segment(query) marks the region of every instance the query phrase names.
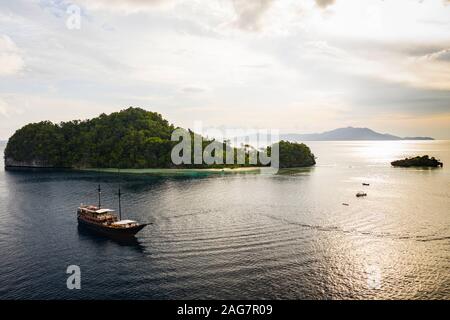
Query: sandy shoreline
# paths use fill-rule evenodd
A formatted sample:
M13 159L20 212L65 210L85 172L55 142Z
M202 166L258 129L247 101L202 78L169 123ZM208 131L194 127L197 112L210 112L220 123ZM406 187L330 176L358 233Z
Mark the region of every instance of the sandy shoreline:
M133 174L143 174L166 175L193 175L216 174L227 174L250 173L261 173L261 167L245 167L243 168L237 168L233 169L229 168L217 169L219 168L199 169L178 169L160 168L138 169L120 169L120 173ZM118 168L87 168L85 169L78 169L84 171L90 171L108 173L118 173Z

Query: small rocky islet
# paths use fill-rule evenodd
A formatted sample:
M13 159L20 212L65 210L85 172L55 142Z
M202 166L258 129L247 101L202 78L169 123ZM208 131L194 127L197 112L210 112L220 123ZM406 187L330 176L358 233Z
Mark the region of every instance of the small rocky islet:
M431 158L427 155L423 156L419 156L410 158L406 158L402 160L399 160L391 162L391 165L395 167L430 167L432 168L443 167L443 163L433 157L431 157Z

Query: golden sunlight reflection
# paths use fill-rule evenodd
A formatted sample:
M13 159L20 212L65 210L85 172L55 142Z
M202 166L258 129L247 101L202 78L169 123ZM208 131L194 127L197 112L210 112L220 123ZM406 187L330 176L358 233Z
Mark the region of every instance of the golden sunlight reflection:
M380 162L385 162L388 160L393 160L399 156L406 156L409 149L408 144L403 141L378 141L373 143L367 144L361 144L361 146L356 149L359 157L372 159L373 161Z

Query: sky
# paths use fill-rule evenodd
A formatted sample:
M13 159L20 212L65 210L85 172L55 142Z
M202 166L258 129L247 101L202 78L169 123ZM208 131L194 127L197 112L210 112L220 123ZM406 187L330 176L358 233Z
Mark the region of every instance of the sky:
M171 123L186 128L193 128L196 121L201 121L204 127L254 129L275 129L283 133L303 133L320 132L348 126L364 127L401 136L430 136L440 139L450 139L450 0L118 0L0 0L0 140L5 140L26 123L47 120L56 122L89 118L134 106L161 113Z

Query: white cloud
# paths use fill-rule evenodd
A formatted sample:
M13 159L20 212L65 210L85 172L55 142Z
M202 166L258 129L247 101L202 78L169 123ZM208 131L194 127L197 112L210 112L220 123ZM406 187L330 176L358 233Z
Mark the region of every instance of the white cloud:
M232 0L235 11L237 15L237 19L234 24L238 28L249 31L257 31L261 30L262 26L262 22L264 15L269 9L275 0L254 0L250 1L246 0Z
M6 102L2 99L0 99L0 116L7 117L8 117L8 106Z
M75 0L75 3L82 5L91 10L103 10L115 12L121 12L127 14L139 12L149 10L162 8L167 9L172 7L178 0Z
M449 34L445 29L450 23L450 6L444 6L442 0L413 1L349 0L341 1L249 0L72 0L86 8L80 30L69 30L64 26L67 15L65 9L66 1L36 1L17 0L0 4L0 45L0 75L12 75L0 78L1 93L16 94L0 103L0 116L9 115L11 120L4 124L3 138L19 126L30 121L48 119L67 119L94 116L99 112L110 112L127 105L148 106L149 110L159 111L176 124L188 127L191 119L214 125L244 125L289 128L299 131L321 131L349 121L349 117L373 118L382 112L369 109L374 105L383 110L394 109L405 111L415 102L416 109L433 110L448 108L448 96L441 96L438 107L429 97L437 98L434 90L450 91ZM19 76L26 61L27 78ZM21 119L14 111L19 108L26 110ZM44 100L37 99L44 91L47 96ZM329 92L338 92L337 97L329 97ZM356 101L362 91L366 98ZM315 122L320 128L306 127ZM373 82L380 84L374 90ZM311 92L320 92L324 95L315 95Z
M14 104L14 100L11 100L11 95L1 95L0 98L0 118L5 117L3 118L8 118L9 122L16 116L23 114L23 109L20 107Z
M84 119L93 117L103 112L110 112L114 110L112 106L81 99L68 99L49 95L41 93L39 94L14 94L0 94L0 120L5 117L7 120L0 121L0 140L8 138L16 130L30 122L37 122L45 120L49 120L57 123L61 121L67 121L77 119ZM126 106L116 106L115 109L123 108Z
M9 36L5 35L0 35L0 76L11 75L18 73L24 66L24 61L20 55L20 51L16 45Z
M450 48L446 48L426 55L422 57L424 60L434 60L449 61L450 63Z
M205 86L192 85L188 85L181 88L181 91L184 93L191 94L202 93L208 91L208 88L204 87Z
M320 7L323 8L325 8L329 6L334 4L335 2L335 0L315 0L316 4Z

